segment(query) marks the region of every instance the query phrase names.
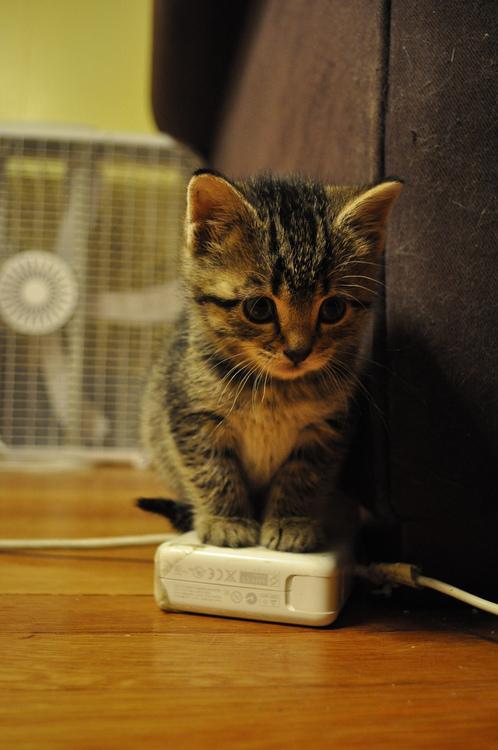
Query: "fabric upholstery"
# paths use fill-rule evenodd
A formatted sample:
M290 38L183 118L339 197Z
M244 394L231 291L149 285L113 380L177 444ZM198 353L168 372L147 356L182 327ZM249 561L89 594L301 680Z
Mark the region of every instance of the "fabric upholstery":
M435 573L466 583L467 569L498 572L498 490L496 474L498 459L498 253L496 230L497 205L496 76L497 3L455 1L448 3L420 0L416 3L396 2L392 4L388 102L385 147L387 171L405 175L407 182L402 203L393 217L389 238L386 275L388 372L390 500L396 517L403 519L404 550Z
M221 77L223 89L212 88L216 101L215 128L206 128L204 140L192 124L192 108L187 107L182 125L175 109L184 105L185 91L177 97L156 70L155 106L162 111L160 126L205 151L214 167L235 176L262 170L296 171L340 183L364 183L392 173L406 179L404 194L394 212L388 237L386 261L386 310L380 309L374 358L379 363L371 389L384 417L373 407L362 433L363 452L356 454L352 472L363 479L363 496L387 522L398 524L404 558L424 564L427 571L481 591L493 589L498 563L498 496L495 469L498 457L498 411L496 187L496 69L497 9L493 0L456 0L452 2L389 0L264 0L246 5L230 20L239 30L239 47L226 53L231 75ZM197 53L193 61L220 70L220 59L211 59L207 43L205 57ZM190 65L178 43L176 66ZM156 0L166 9L176 6L175 0ZM199 96L192 75L189 96ZM199 0L197 6L216 3Z

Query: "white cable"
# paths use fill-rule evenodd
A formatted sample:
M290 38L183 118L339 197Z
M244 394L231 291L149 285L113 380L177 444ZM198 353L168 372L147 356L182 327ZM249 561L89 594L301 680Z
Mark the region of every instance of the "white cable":
M446 583L432 578L421 575L417 577L417 583L422 586L430 588L464 602L476 608L481 609L490 613L498 616L498 604L489 601Z
M389 585L393 586L404 585L416 588L427 587L457 599L477 608L498 616L498 604L489 601L441 581L421 575L420 571L415 565L403 563L372 563L366 566L360 565L355 566L356 575L365 578L376 585Z
M145 535L104 537L73 539L17 539L13 540L5 539L0 539L0 550L25 549L87 549L138 546L156 545L175 538L178 534L151 534Z
M377 585L405 585L415 588L426 587L457 599L477 608L498 616L498 604L484 599L439 580L421 575L420 571L415 565L402 563L373 563L367 566L361 565L355 565L355 574L368 580ZM88 549L156 545L176 538L178 534L150 534L144 535L67 539L0 539L0 550L29 549Z

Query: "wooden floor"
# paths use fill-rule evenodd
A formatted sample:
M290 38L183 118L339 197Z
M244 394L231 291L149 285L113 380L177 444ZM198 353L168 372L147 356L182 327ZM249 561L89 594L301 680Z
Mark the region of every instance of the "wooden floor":
M323 630L160 612L152 598L153 548L90 552L24 552L0 554L0 634L1 648L0 733L2 748L43 750L47 749L182 748L330 748L407 749L411 748L496 750L498 746L498 659L496 618L464 608L423 611L367 594L355 594L336 627ZM132 498L159 490L151 475L117 468L61 475L0 475L0 519L1 537L83 536L167 531L166 522L133 509Z

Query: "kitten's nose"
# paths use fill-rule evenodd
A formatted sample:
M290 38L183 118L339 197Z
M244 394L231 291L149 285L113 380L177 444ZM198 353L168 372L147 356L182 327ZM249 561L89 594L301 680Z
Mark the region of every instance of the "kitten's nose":
M302 347L290 349L283 350L284 355L293 362L296 366L307 358L311 351L311 346L306 347Z

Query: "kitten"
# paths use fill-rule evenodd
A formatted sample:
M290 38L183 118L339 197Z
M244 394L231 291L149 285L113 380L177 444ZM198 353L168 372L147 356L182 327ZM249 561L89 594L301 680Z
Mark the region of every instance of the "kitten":
M142 439L153 463L181 501L191 507L194 525L202 542L232 547L262 544L273 549L299 552L313 550L322 543L326 515L338 511L343 500L335 487L349 439L351 402L358 385L378 283L376 277L388 214L402 186L395 178L367 188L348 188L323 185L297 178L284 179L268 176L233 183L216 172L201 169L191 178L188 193L183 273L187 302L171 340L152 372L143 403Z

